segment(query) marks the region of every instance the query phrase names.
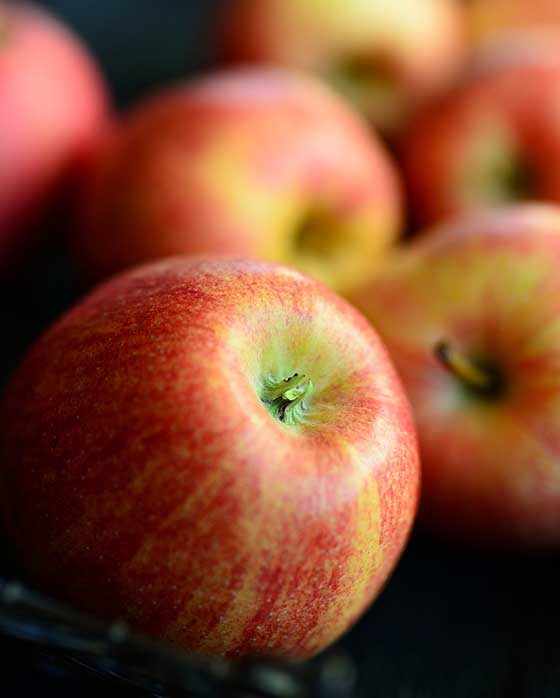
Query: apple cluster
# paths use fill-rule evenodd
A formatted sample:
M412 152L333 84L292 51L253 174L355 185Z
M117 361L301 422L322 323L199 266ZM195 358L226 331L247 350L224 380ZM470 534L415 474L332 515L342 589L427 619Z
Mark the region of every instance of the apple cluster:
M61 317L27 352L0 401L0 518L29 576L45 590L103 618L123 617L134 627L194 652L212 656L311 657L341 636L375 599L398 562L416 516L422 478L420 520L433 532L467 544L532 548L560 547L560 325L560 5L553 0L328 0L230 0L216 33L219 68L150 95L121 115L112 108L109 89L87 48L62 22L35 5L0 1L0 274L22 268L51 216L64 216L71 256L85 283L100 283Z

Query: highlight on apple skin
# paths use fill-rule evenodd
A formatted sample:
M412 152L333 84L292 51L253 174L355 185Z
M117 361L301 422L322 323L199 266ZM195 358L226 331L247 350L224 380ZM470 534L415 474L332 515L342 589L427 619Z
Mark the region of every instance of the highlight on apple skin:
M313 78L269 67L219 72L170 89L133 109L101 151L84 191L74 245L85 269L93 276L101 276L144 261L177 254L198 253L260 258L297 267L321 280L343 293L368 279L401 229L400 183L392 162L380 141L338 96Z
M97 67L81 41L49 13L30 3L0 2L0 269L4 270L20 254L24 253L43 217L58 197L61 189L75 173L108 122L109 104L107 91Z
M533 547L557 547L560 543L560 335L558 320L560 292L560 207L544 205L519 205L486 213L468 215L418 240L393 260L375 282L355 299L358 307L369 317L385 341L413 405L418 430L423 473L423 519L444 535L475 543Z
M477 53L462 78L448 94L425 110L402 140L400 148L404 173L416 222L425 225L439 222L460 213L519 202L540 200L560 202L560 175L556 164L560 158L560 33L538 31L504 37L489 44Z
M232 0L226 7L219 43L222 57L228 63L268 63L303 69L317 74L328 81L353 103L375 126L388 133L395 133L412 115L420 103L430 98L449 82L458 70L466 52L466 25L464 9L454 0L330 0Z
M378 594L403 549L415 513L419 481L417 445L408 401L382 344L363 316L319 283L293 270L261 262L176 258L132 270L102 285L60 320L32 349L10 384L0 408L1 509L6 529L34 579L54 594L103 617L125 616L132 626L205 655L275 655L297 658L312 655L340 636Z

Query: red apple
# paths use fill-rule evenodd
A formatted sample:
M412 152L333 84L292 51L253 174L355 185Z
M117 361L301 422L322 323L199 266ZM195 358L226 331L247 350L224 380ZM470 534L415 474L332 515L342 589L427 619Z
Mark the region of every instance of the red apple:
M395 170L385 150L360 119L335 94L311 78L276 69L249 69L215 74L161 93L135 109L103 148L85 190L75 246L86 270L98 277L153 258L189 253L228 254L286 263L310 273L343 292L366 280L399 230L401 215L400 191Z
M485 41L497 34L528 28L546 28L555 27L560 29L560 3L556 0L468 0L465 4L467 8L469 23L474 40L478 42Z
M418 484L418 459L409 406L386 352L365 319L322 285L289 269L259 262L178 258L133 270L105 284L63 318L35 346L15 376L0 407L2 506L7 528L34 578L54 593L105 617L123 616L135 627L202 654L236 656L261 654L306 657L338 638L379 592L401 552L415 513Z
M107 120L108 100L104 85L95 64L80 41L50 15L37 7L24 3L0 3L0 267L9 264L13 255L26 245L25 237L40 220L57 195L61 184L73 175L73 168L87 153Z
M557 318L560 299L560 207L527 205L467 216L412 244L389 264L373 284L356 298L357 305L367 314L385 340L410 397L418 429L423 470L423 513L426 520L445 534L474 542L540 547L560 545L560 326Z
M488 46L477 55L463 79L447 96L427 110L416 122L402 144L403 163L415 216L419 223L432 223L467 210L477 210L501 204L540 199L560 202L560 173L556 164L560 156L560 34L538 32L503 39Z
M352 100L375 125L386 131L395 131L411 114L417 105L445 85L454 74L464 56L466 32L464 11L455 0L333 0L324 3L313 0L231 0L223 24L223 35L220 42L224 59L230 62L265 62L309 70L325 78Z

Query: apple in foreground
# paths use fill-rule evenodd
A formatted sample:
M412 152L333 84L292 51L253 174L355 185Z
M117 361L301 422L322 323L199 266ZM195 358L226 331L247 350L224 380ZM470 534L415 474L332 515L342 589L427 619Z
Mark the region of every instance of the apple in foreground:
M525 201L540 200L560 202L560 171L556 164L560 158L560 34L533 32L497 40L479 51L463 78L445 97L431 106L418 118L401 144L402 159L413 211L417 224L431 224L462 212Z
M273 655L304 658L319 651L348 628L380 590L401 553L415 513L418 485L418 454L409 404L384 348L364 317L321 284L292 270L262 262L176 258L132 270L101 286L55 325L32 350L16 374L0 407L2 506L6 527L34 578L53 593L105 617L124 617L136 628L206 655Z
M556 0L466 0L465 4L471 32L475 42L483 42L498 34L530 28L555 28L560 29L560 3Z
M560 545L560 330L558 310L560 299L560 208L546 205L518 205L490 212L469 215L419 240L391 261L375 283L356 298L356 303L376 325L387 345L412 402L418 430L423 471L423 518L446 535L456 536L474 543L547 547Z
M400 189L397 174L384 148L358 116L333 92L313 78L277 69L257 68L219 72L167 90L134 109L103 147L83 193L75 246L84 268L93 276L108 274L134 264L176 254L202 253L259 258L300 268L342 292L357 286L371 275L383 253L399 232L401 217Z
M232 0L224 17L220 43L222 57L229 62L247 62L270 63L299 68L316 73L327 80L354 103L376 126L387 132L394 132L409 118L419 103L429 98L453 77L464 55L466 40L466 24L463 10L455 0L333 0L322 2L315 0Z
M0 269L10 264L15 255L24 251L32 231L58 196L60 189L87 155L108 119L108 97L97 67L81 42L65 27L49 14L35 6L24 3L0 2Z

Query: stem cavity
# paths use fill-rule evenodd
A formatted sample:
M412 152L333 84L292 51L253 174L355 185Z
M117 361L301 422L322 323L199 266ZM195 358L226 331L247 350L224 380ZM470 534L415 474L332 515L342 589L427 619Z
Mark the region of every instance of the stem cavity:
M290 377L282 380L278 380L270 376L265 378L261 395L261 399L273 417L288 425L296 425L302 421L306 407L306 401L313 389L313 382L305 376L295 373Z
M496 397L502 392L503 386L502 374L494 367L476 362L460 351L454 348L447 341L439 341L434 348L434 354L441 365L454 376L467 388L473 392L486 397Z

